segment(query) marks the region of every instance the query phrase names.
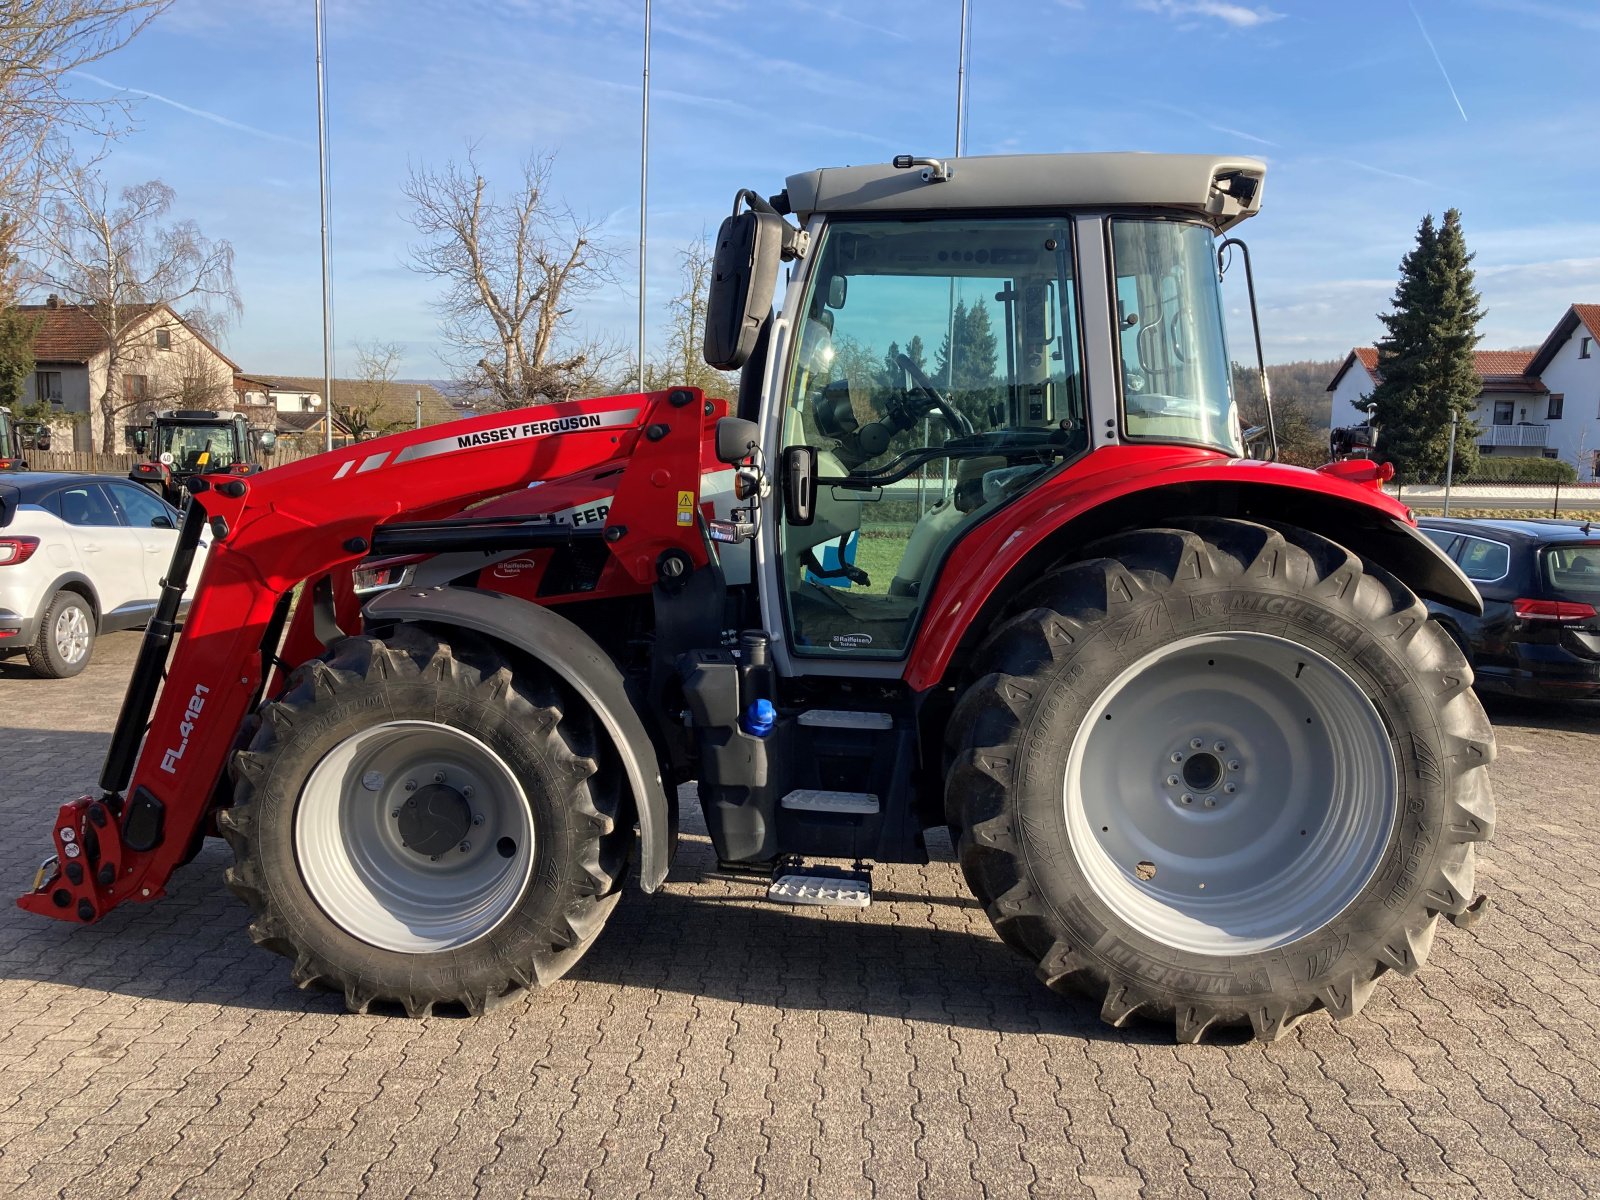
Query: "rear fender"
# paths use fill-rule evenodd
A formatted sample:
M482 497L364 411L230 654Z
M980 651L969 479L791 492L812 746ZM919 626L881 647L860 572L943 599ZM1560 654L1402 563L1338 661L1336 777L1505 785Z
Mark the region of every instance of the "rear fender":
M635 803L641 838L641 885L646 892L654 892L664 880L670 865L669 807L659 770L656 749L636 711L618 667L589 635L568 619L543 606L504 594L464 588L442 587L419 591L408 588L387 593L366 604L365 612L369 623L412 621L465 628L516 648L552 669L590 707L605 730L622 763Z
M924 634L903 678L917 691L933 687L964 662L1021 589L1058 564L1075 558L1087 544L1115 533L1200 516L1218 516L1294 525L1322 535L1386 569L1420 596L1480 615L1483 602L1475 587L1443 552L1416 529L1406 507L1375 488L1292 466L1231 459L1200 450L1121 447L1098 451L1024 495L970 532L951 552L942 567L923 621Z

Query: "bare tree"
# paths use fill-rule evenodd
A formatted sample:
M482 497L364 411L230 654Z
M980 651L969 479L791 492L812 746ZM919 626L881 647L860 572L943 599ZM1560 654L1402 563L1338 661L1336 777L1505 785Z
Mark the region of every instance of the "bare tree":
M29 216L36 212L40 186L49 168L57 164L64 152L61 135L66 130L112 136L125 109L121 101L86 97L63 87L68 75L91 64L125 44L170 4L172 0L5 0L0 5L0 215L0 307L15 302L19 282L15 271L17 242L28 233Z
M504 198L496 194L479 170L472 146L463 165L450 162L440 171L414 167L402 189L414 208L410 220L425 240L413 249L412 268L443 281L446 290L437 304L443 334L465 379L501 406L517 406L579 394L594 373L592 359L598 347L573 340L570 319L576 301L609 279L615 253L596 237L597 225L580 218L549 192L554 157L534 154L524 161L516 188Z
M737 391L737 376L712 369L704 360L703 345L714 253L708 237L703 233L679 252L680 280L679 290L667 303L668 320L665 353L661 357L646 361L644 376L646 389L661 390L679 386L698 387L709 395L727 397ZM636 386L637 370L630 361L627 372L618 385L626 390Z
M206 238L193 220L166 221L176 194L158 179L127 187L115 195L94 168L75 168L58 180L41 229L42 260L37 281L87 313L103 331L109 354L106 376L97 404L105 447L114 446L118 414L150 400L120 386L124 363L147 356L158 344L160 321L150 319L153 309L165 305L212 341L242 309L233 272L234 253L230 242Z
M379 435L403 427L405 423L381 417L404 354L404 348L396 343L374 341L357 343L357 364L355 380L343 385L340 402L331 405L333 412L356 439Z

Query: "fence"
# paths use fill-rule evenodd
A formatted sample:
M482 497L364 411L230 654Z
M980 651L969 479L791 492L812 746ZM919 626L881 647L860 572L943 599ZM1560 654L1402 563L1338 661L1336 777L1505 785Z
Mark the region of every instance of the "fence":
M1569 514L1600 512L1600 483L1520 482L1475 481L1455 484L1448 490L1451 513L1495 511L1553 517ZM1412 509L1443 511L1447 490L1441 477L1405 481L1397 480L1385 489Z
M117 453L29 450L25 456L31 469L37 471L82 473L126 476L142 458L133 451ZM319 445L300 445L280 441L271 453L262 457L269 468L311 457L323 451Z

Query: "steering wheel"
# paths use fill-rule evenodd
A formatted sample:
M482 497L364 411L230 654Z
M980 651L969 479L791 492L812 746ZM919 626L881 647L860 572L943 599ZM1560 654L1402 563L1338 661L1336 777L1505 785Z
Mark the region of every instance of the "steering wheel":
M975 431L969 419L953 406L915 362L907 354L899 353L896 357L897 363L908 373L916 387L927 400L929 409L937 408L945 422L956 436L972 435Z

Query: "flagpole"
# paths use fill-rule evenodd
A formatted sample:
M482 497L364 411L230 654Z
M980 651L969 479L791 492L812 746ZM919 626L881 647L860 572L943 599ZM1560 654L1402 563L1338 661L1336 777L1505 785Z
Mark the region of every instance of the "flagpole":
M639 257L638 325L637 342L638 390L643 393L645 386L646 293L648 164L650 81L651 7L650 0L644 0L644 37L642 89L641 137Z
M314 6L316 27L316 84L319 172L319 208L321 239L321 265L325 450L333 450L333 433L331 345L331 283L329 263L328 202L328 168L324 63L324 0L315 0Z

